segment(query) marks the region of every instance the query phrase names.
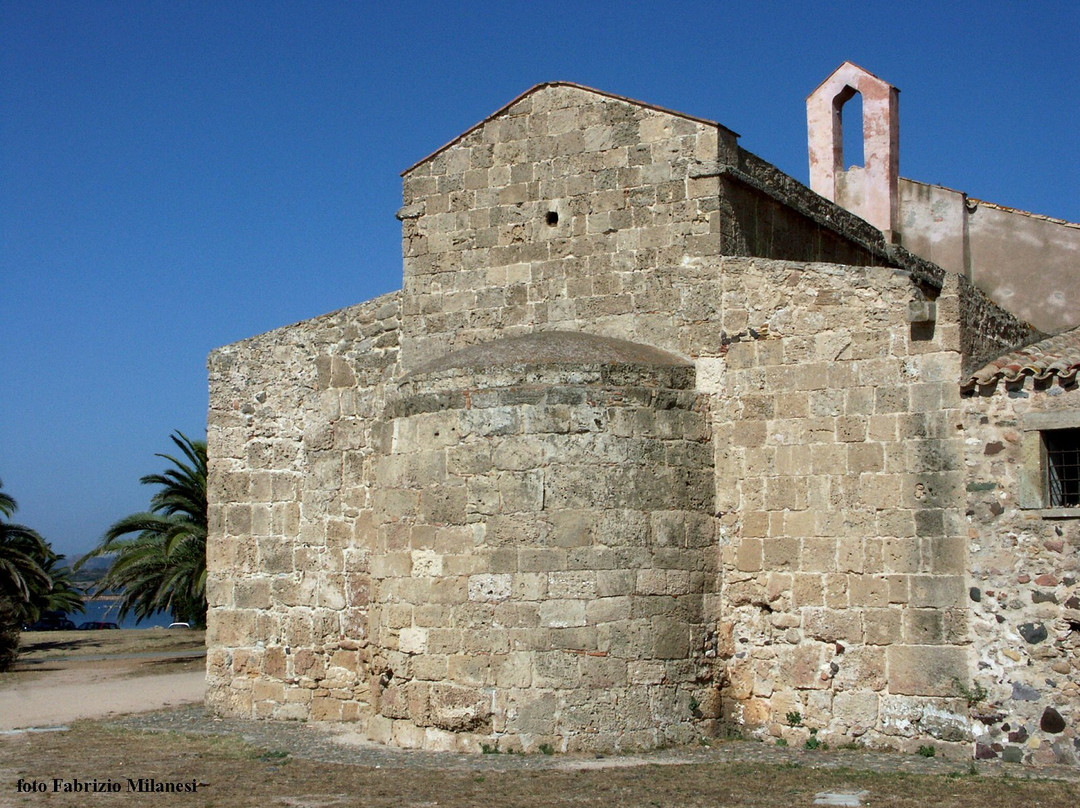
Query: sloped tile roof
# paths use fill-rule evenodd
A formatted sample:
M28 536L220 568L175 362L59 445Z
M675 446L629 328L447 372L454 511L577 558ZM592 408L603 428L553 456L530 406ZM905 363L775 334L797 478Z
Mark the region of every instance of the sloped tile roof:
M967 378L961 386L966 389L994 384L999 381L1015 382L1029 376L1038 381L1045 381L1055 377L1062 383L1067 384L1074 381L1080 368L1080 327L1070 330L1009 353L990 362Z

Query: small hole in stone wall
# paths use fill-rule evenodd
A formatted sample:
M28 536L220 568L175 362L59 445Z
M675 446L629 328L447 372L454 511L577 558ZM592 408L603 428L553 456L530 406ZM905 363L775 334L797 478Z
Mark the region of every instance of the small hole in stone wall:
M934 338L936 322L932 320L927 322L918 322L910 324L910 339L913 341L928 341Z
M546 225L553 226L557 225L559 220L559 216L557 211L548 211L545 216Z

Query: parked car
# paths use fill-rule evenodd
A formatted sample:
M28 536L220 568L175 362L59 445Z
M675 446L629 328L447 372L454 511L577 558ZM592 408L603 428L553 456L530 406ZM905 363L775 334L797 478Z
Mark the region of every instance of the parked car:
M91 621L81 623L78 627L78 630L110 630L119 628L118 624L113 622Z
M31 624L22 626L24 631L48 631L75 630L75 624L62 614L47 613Z
M190 625L186 622L173 622L167 627L170 629L190 629Z

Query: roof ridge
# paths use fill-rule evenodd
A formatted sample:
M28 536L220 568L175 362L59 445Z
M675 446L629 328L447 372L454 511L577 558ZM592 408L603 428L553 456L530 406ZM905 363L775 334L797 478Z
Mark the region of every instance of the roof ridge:
M848 65L861 71L871 77L885 84L899 92L899 88L869 70L850 60L845 60L819 83L807 97L813 96L819 89L832 79L834 75Z
M539 83L526 90L434 151L410 166L399 174L403 176L447 150L484 125L503 114L513 106L538 91L553 87L569 87L618 101L649 109L702 124L722 128L737 138L741 135L718 121L692 115L675 110L595 88L575 82L560 80Z
M1066 226L1074 228L1080 228L1080 223L1074 222L1056 217L1037 213L970 196L968 196L969 202L974 203L978 206L985 206L995 209L1047 221L1052 223Z

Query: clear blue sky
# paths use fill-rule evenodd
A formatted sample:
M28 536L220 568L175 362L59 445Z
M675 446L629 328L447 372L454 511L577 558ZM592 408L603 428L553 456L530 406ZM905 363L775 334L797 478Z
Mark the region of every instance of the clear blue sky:
M805 96L846 58L902 88L902 174L997 202L1076 221L1080 219L1080 6L1074 3L735 2L291 2L144 0L69 2L0 0L0 431L0 480L21 505L18 517L71 557L91 548L114 520L145 507L151 492L137 478L162 469L172 429L205 435L206 355L215 347L370 298L400 286L400 172L537 82L566 79L718 121L741 133L743 146L806 182Z

